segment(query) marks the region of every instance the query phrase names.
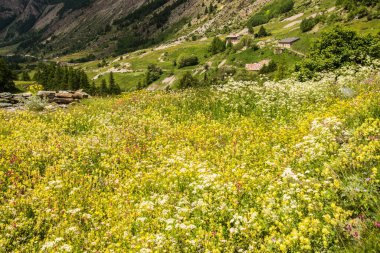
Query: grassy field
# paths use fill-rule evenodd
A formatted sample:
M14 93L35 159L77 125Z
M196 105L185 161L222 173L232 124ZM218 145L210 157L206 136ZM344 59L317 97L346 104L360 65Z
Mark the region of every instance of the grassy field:
M42 113L0 111L0 252L270 252L379 252L378 240L380 233L379 191L380 183L380 77L377 70L362 68L358 69L341 70L339 79L333 74L326 74L321 80L302 83L290 79L278 83L268 82L262 85L251 82L229 82L222 87L178 92L132 92L116 98L91 99L68 109Z

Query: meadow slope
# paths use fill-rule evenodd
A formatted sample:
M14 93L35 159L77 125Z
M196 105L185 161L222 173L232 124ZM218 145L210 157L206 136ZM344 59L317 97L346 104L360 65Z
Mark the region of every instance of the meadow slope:
M96 98L66 110L43 113L0 111L0 252L332 252L375 252L380 249L378 242L380 227L379 197L380 131L380 78L378 70L367 68L338 70L339 77L335 73L325 74L321 80L300 83L292 79L276 82L269 81L262 83L229 81L225 86L174 92L132 92L116 98Z

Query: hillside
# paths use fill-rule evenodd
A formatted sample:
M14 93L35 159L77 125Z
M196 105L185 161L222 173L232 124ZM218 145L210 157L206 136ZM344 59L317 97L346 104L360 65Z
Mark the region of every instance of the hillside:
M222 12L216 15L216 19L194 22L191 27L186 27L177 34L178 39L173 39L157 46L120 55L116 57L105 57L99 60L78 64L77 66L83 68L99 86L102 79L108 79L108 75L112 71L123 90L128 91L136 89L139 83L144 82L148 64L154 64L163 70L163 75L148 88L152 90L170 87L175 87L181 77L185 72L190 71L201 80L206 72L205 65L208 65L207 72L215 72L219 77L233 68L234 77L250 79L252 73L245 72L245 64L259 62L266 59L271 59L279 65L283 65L287 72L292 72L296 64L300 62L309 53L313 41L326 31L337 25L340 25L353 30L362 35L370 34L377 35L380 31L380 24L379 19L369 20L367 16L360 18L349 19L350 12L330 1L317 1L307 4L303 1L296 1L293 9L272 19L263 26L272 34L268 36L253 39L252 45L260 45L258 49L254 47L249 48L237 45L234 49L213 55L208 51L215 35L219 35L222 39L232 33L253 36L248 34L246 23L251 15L238 22L231 21L231 25L226 28L212 25L207 29L209 22L216 22L223 17ZM194 55L198 57L199 64L180 69L172 64L182 55ZM282 54L275 54L275 49L278 41L289 37L297 37L301 38L292 46L291 50L287 50ZM323 16L324 20L315 25L311 31L302 32L300 28L303 20L319 16ZM56 59L59 63L78 60L86 56L90 52L81 52ZM252 28L256 33L259 31L260 25ZM257 7L254 13L261 9Z
M61 54L90 48L100 54L119 52L135 49L141 43L147 46L165 40L171 35L186 26L188 22L203 22L207 19L208 24L214 27L221 26L227 20L236 20L237 9L249 6L251 1L246 0L232 1L174 0L162 0L146 1L142 0L126 1L106 1L102 0L64 1L31 0L27 1L20 0L13 2L2 0L0 4L1 8L0 15L0 45L7 46L14 46L12 50L16 49L21 52L27 52L35 54ZM211 6L216 6L214 11L206 14L205 10Z
M124 252L151 253L162 252L237 253L340 252L349 253L380 252L380 0L134 0L18 0L10 1L0 0L0 253L17 252Z

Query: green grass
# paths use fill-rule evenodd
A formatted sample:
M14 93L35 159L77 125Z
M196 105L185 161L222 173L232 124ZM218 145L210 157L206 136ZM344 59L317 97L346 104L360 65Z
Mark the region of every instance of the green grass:
M131 73L114 73L114 76L115 80L123 91L127 91L134 90L137 86L139 82L143 82L145 78L145 72L135 72ZM109 80L109 75L108 73L98 78L95 82L98 86L101 84L101 80L104 79L108 82Z
M14 82L17 88L22 91L27 91L29 86L36 83L37 82L31 81L16 81Z
M296 56L293 54L286 51L282 54L277 55L273 51L273 50L266 48L262 49L260 49L256 51L249 49L244 51L228 57L228 63L239 67L244 68L245 64L258 62L265 59L271 59L276 62L279 62L284 63L291 68L295 65L295 63L301 59L300 57Z

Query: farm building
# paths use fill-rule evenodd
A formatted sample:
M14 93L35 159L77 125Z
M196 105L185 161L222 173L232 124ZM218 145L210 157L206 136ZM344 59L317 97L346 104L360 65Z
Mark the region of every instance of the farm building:
M247 71L259 71L265 66L270 65L268 64L272 61L268 59L265 60L263 60L257 63L250 64L246 64L245 68L246 68Z
M301 39L297 37L293 37L291 38L287 38L279 41L278 43L280 48L291 48L292 45L299 40Z
M230 42L235 45L236 44L238 44L241 38L241 36L239 35L230 35L226 37L226 42L228 43Z

